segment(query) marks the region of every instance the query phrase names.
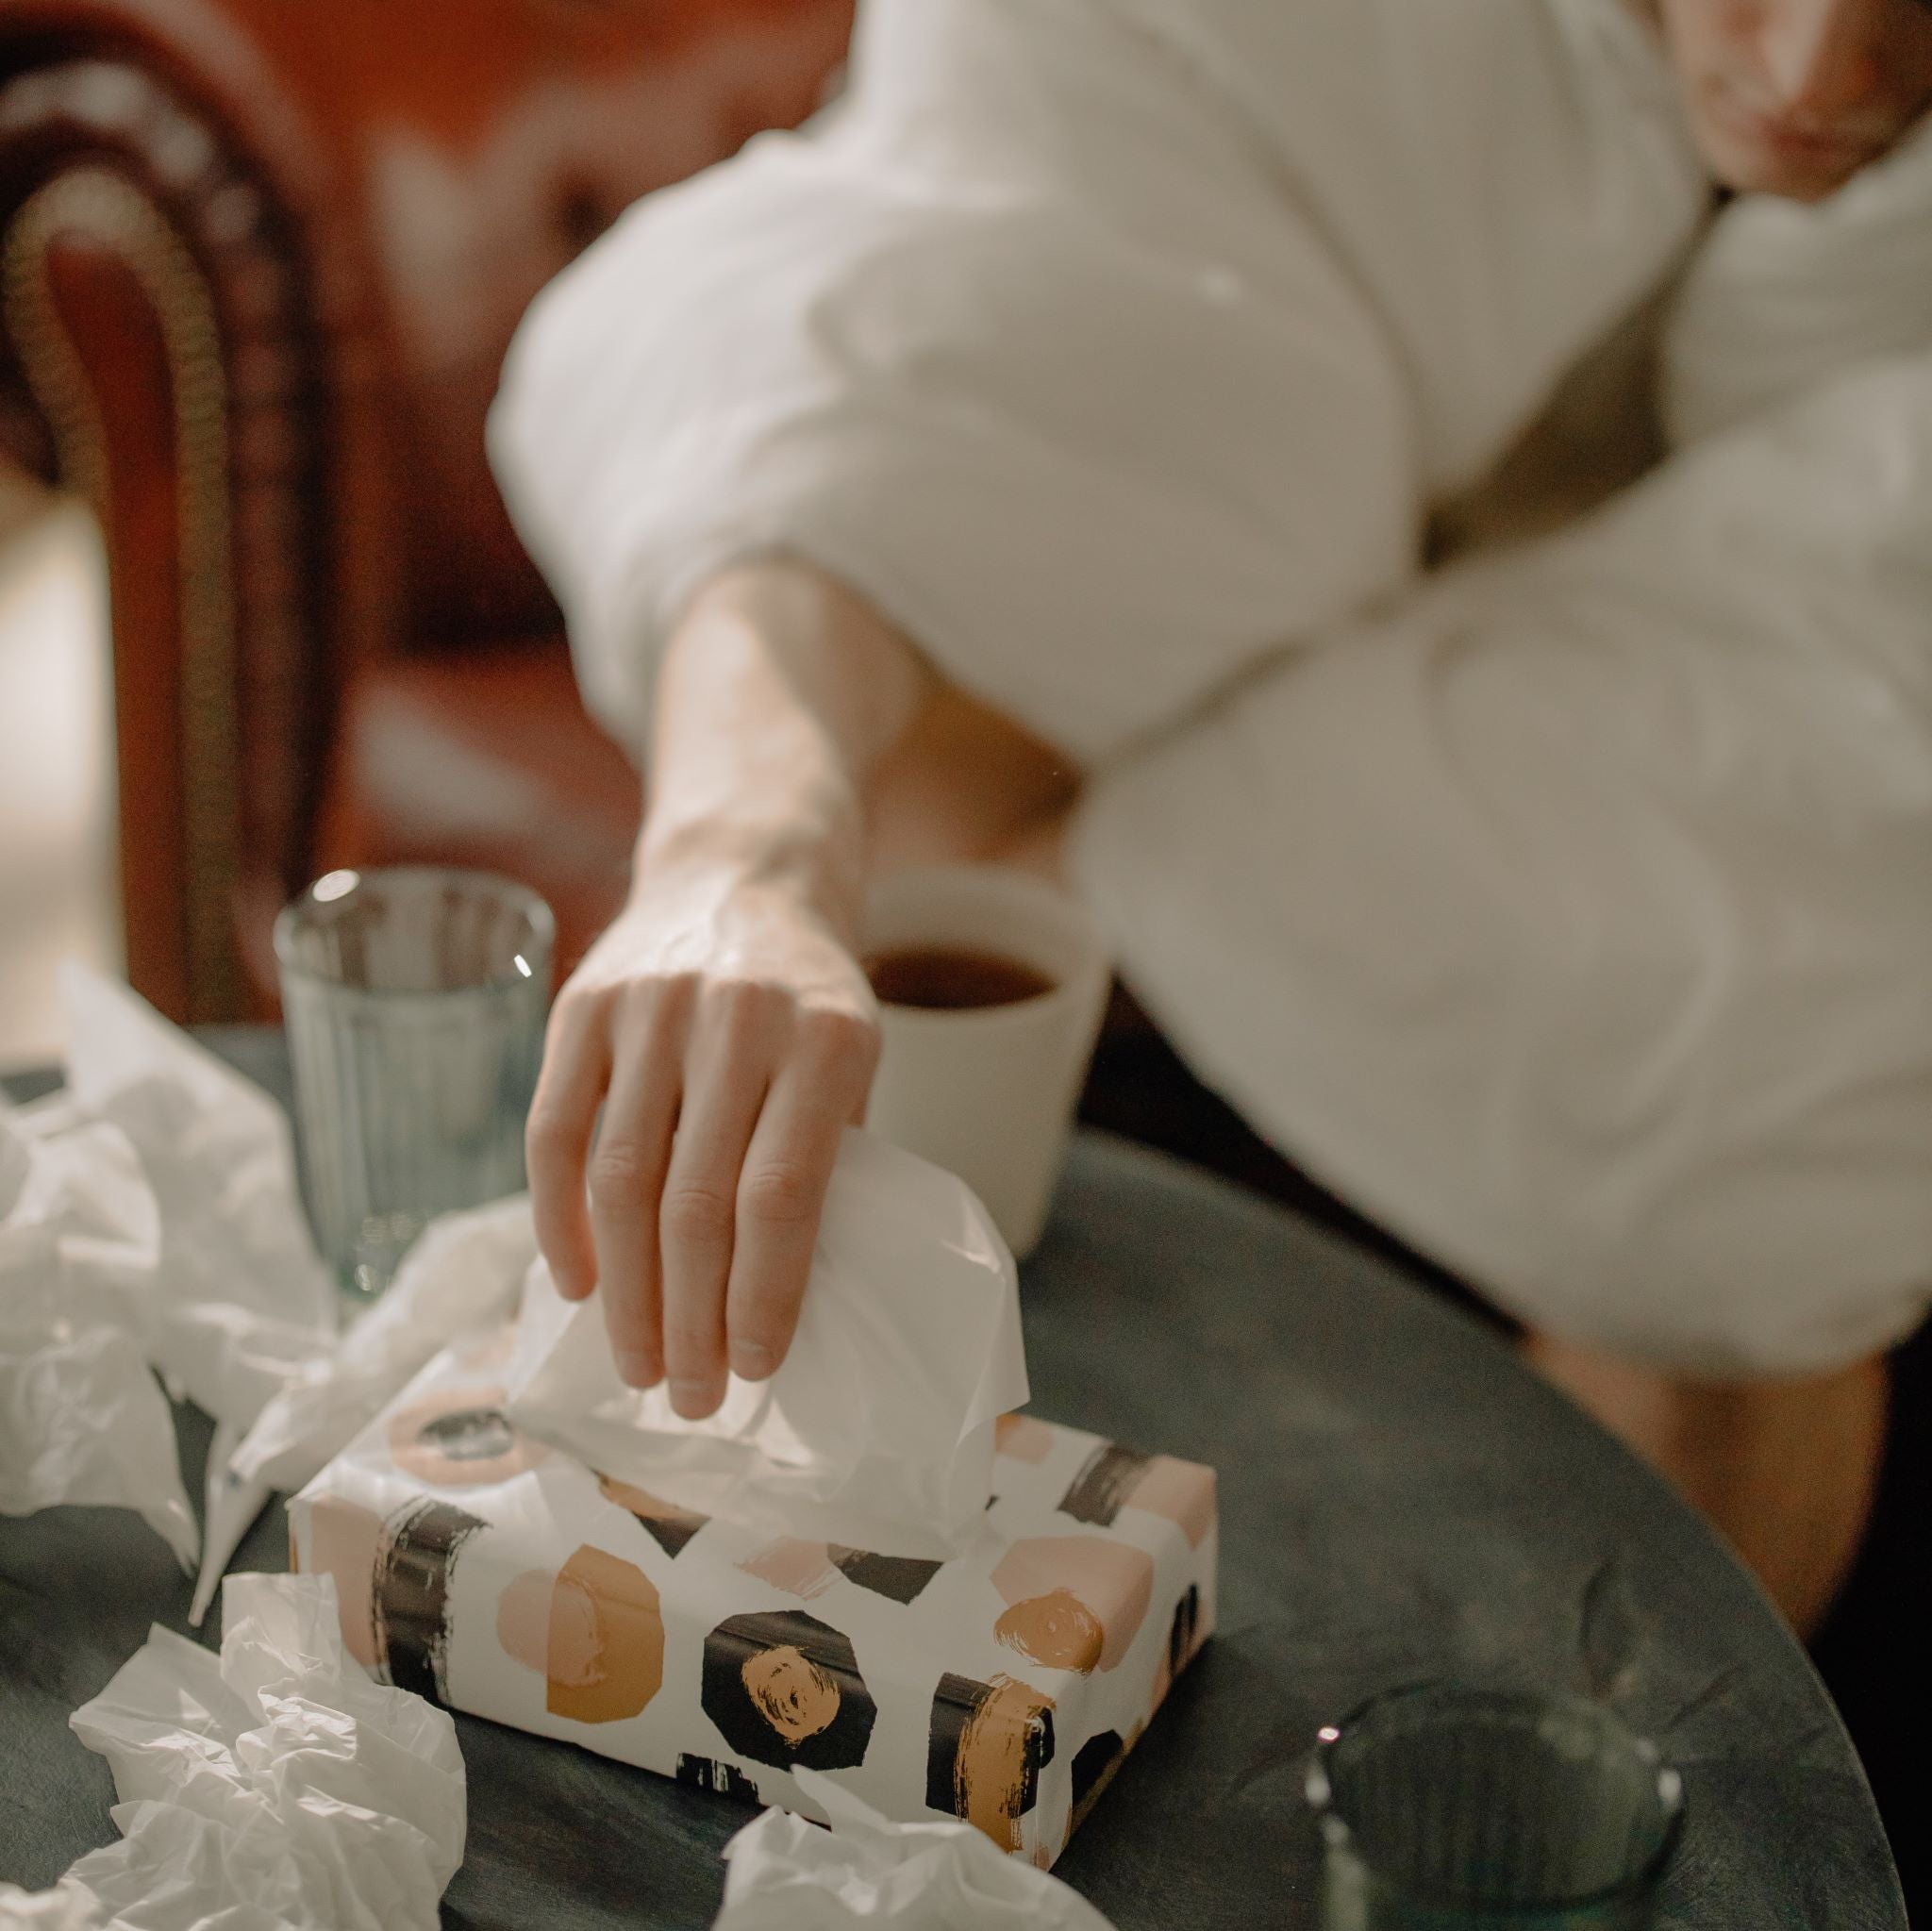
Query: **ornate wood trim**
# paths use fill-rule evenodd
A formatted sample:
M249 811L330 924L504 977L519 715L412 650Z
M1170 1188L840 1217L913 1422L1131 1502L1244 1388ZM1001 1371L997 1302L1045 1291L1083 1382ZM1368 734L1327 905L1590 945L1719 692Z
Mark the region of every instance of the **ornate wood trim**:
M137 282L165 353L172 406L177 639L132 636L116 621L115 651L178 652L183 906L188 1019L236 1017L250 1005L236 921L306 876L332 708L326 661L336 612L325 481L328 383L297 229L217 121L161 76L116 59L76 59L27 72L0 86L0 308L37 404L52 430L62 477L95 502L107 528L125 480L110 474L113 440L100 415L101 358L112 345L92 340L49 268L64 241L108 256Z
M112 484L100 413L84 363L62 322L45 274L48 250L62 234L77 235L108 250L132 271L154 308L167 353L176 445L181 686L177 727L181 740L188 981L196 1004L225 1013L240 1009L242 994L232 924L235 888L241 872L240 756L236 694L236 603L230 530L227 392L213 298L193 258L152 202L123 175L100 167L81 167L56 175L29 198L6 232L0 287L22 366L55 435L63 474L110 515Z

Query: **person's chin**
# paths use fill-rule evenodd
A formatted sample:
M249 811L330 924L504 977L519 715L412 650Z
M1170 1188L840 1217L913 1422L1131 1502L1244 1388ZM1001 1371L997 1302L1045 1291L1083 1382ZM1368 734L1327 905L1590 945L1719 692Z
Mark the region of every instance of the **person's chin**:
M1739 192L1767 194L1804 203L1817 203L1834 194L1875 157L1870 151L1800 146L1742 139L1724 131L1709 130L1702 144L1713 171L1723 185Z
M1740 192L1767 194L1813 204L1832 195L1883 151L1868 142L1814 138L1794 138L1741 123L1734 117L1712 112L1706 115L1698 131L1706 157L1722 184Z

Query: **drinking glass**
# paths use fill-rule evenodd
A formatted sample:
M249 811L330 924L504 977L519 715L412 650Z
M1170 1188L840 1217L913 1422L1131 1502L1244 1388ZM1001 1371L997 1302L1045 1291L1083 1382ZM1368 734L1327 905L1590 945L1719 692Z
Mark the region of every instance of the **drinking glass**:
M525 1185L523 1134L541 1060L554 932L551 910L534 891L496 875L441 867L328 873L277 916L275 936L307 1193L318 1242L347 1293L367 1300L383 1291L408 1246L435 1213L501 1198Z
M1579 1697L1434 1684L1399 1690L1373 1700L1337 1728L1324 1729L1307 1790L1326 1840L1325 1931L1465 1931L1507 1926L1513 1931L1638 1931L1653 1923L1658 1884L1676 1840L1682 1811L1681 1781L1649 1741L1635 1735L1608 1711Z

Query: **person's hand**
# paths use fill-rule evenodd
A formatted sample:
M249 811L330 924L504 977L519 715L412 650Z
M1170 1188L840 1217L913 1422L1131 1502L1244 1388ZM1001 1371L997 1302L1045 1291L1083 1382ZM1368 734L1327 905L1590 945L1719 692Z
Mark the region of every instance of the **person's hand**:
M874 999L850 947L796 888L738 879L713 866L690 864L654 869L563 989L552 1012L525 1141L538 1239L561 1293L580 1300L599 1287L619 1372L637 1388L666 1378L675 1411L692 1420L713 1412L724 1397L726 1367L750 1380L768 1377L782 1362L795 1327L823 1203L844 1127L861 1120L880 1044Z

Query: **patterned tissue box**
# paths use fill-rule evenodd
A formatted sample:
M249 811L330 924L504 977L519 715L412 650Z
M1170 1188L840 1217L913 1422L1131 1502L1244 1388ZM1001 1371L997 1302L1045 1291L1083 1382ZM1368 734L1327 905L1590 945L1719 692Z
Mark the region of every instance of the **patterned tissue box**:
M789 1774L795 1764L832 1773L882 1812L899 1819L966 1818L1005 1850L1050 1866L1214 1623L1217 1531L1214 1472L1021 1414L1001 1421L987 1537L971 1553L941 1563L781 1537L674 1507L519 1433L499 1410L507 1341L442 1356L290 1504L292 1566L336 1576L347 1646L377 1676L452 1707L551 1737L725 1793L817 1814Z

